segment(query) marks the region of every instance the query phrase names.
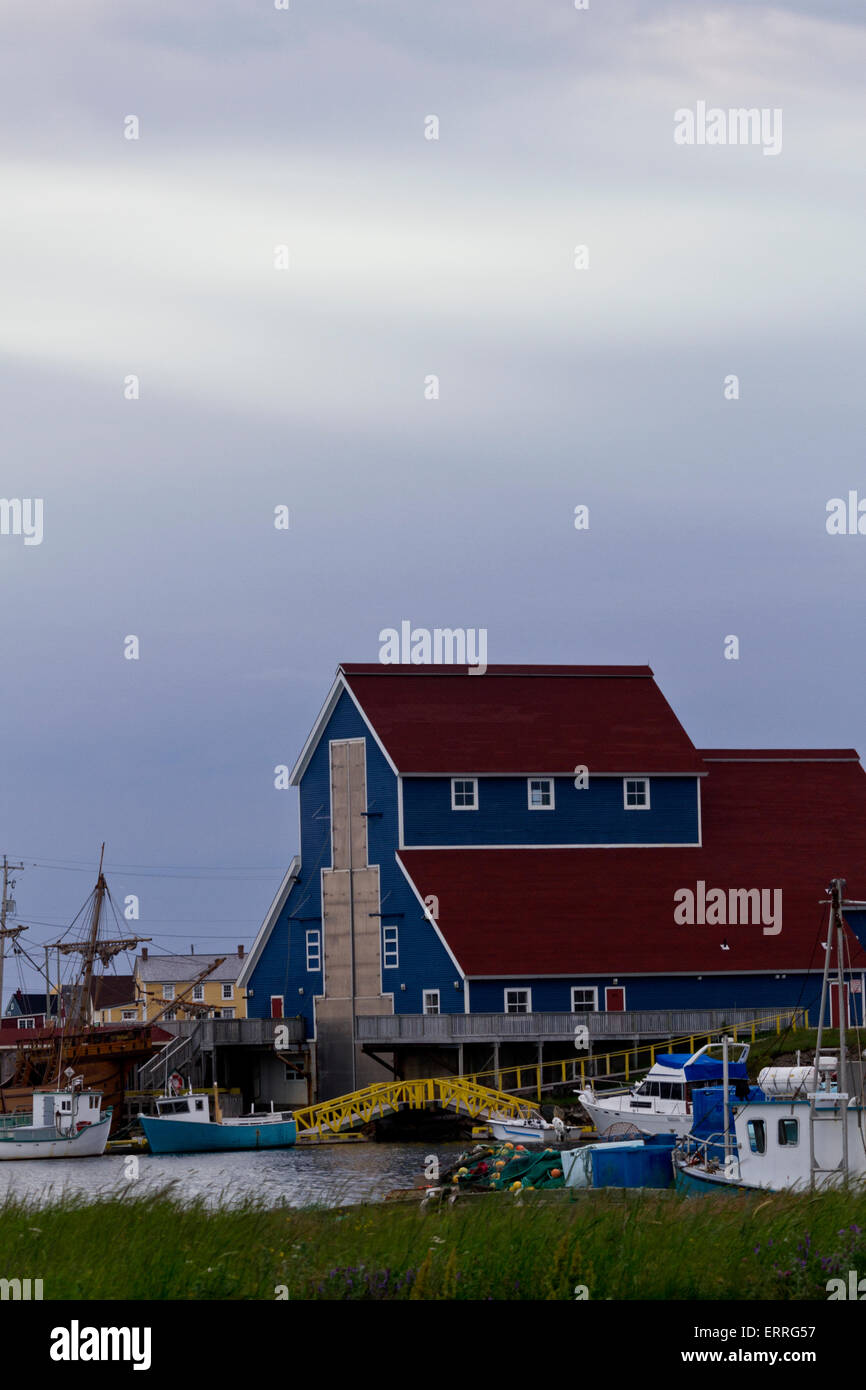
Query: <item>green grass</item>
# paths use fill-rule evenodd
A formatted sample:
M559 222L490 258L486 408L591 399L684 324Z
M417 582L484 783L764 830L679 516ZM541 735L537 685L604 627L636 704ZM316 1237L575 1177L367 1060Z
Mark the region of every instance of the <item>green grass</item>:
M780 1034L761 1035L750 1046L750 1052L747 1064L750 1077L756 1079L758 1073L763 1067L774 1065L780 1056L790 1058L793 1065L799 1049L803 1054L803 1064L810 1063L817 1041L817 1029L799 1029ZM822 1042L822 1055L838 1055L839 1041L838 1029L825 1029ZM857 1050L857 1034L848 1029L848 1054L854 1056Z
M88 1203L70 1198L40 1208L9 1197L0 1208L0 1276L43 1279L45 1299L274 1299L283 1285L291 1299L573 1299L576 1285L586 1285L590 1299L686 1300L827 1298L826 1283L836 1272L866 1271L866 1193L682 1197L664 1192L525 1193L521 1204L502 1192L421 1210L415 1203L382 1203L338 1209L266 1209L253 1205L216 1209L180 1203L170 1192L138 1198L131 1187L126 1194Z

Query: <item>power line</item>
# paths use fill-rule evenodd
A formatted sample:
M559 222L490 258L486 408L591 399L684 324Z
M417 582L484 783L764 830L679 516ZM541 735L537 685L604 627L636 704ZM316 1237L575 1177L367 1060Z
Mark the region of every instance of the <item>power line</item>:
M277 866L171 865L121 864L106 865L106 872L125 874L140 874L144 876L170 877L211 878L218 876L220 880L233 877L243 880L256 877L261 879L285 871ZM93 864L82 861L39 859L24 855L21 859L26 860L28 867L36 867L56 871L93 873Z

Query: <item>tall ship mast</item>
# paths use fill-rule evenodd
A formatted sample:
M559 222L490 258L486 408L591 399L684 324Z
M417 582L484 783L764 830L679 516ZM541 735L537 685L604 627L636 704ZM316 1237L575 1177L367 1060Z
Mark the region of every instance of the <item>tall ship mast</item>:
M137 936L107 937L103 931L107 906L118 921L103 870L104 842L101 848L96 884L68 930L83 919L86 927L79 939L62 939L46 946L46 1027L33 1031L33 1038L18 1044L12 1073L7 1082L0 1085L0 1113L13 1113L32 1107L34 1091L57 1085L65 1068L71 1068L83 1077L85 1086L99 1088L113 1108L114 1126L120 1125L125 1086L129 1071L155 1053L161 1044L153 1040L153 1024L94 1025L89 1022L92 994L97 978L97 962L102 968L102 975L115 957L151 939ZM58 963L63 956L81 958L69 984L64 987ZM59 969L53 986L49 978L49 959L54 951ZM56 1010L53 1021L50 1017L51 991L55 989Z

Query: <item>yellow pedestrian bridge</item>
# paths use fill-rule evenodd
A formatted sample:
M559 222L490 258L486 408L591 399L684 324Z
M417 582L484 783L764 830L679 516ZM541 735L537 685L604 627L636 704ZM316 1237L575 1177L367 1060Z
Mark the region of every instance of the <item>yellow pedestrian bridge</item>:
M493 1114L507 1119L526 1118L538 1110L535 1102L484 1086L464 1077L439 1077L376 1083L356 1092L292 1112L299 1139L305 1135L322 1139L371 1122L403 1109L420 1110L425 1108L448 1109L482 1120Z
M809 1013L799 1008L791 1013L764 1015L706 1033L647 1043L637 1042L620 1051L534 1063L512 1064L468 1075L375 1083L354 1093L294 1111L298 1138L306 1136L311 1140L336 1136L402 1109L447 1108L483 1121L493 1114L505 1119L526 1118L537 1111L544 1090L563 1088L583 1089L590 1078L607 1082L624 1081L628 1086L634 1074L642 1074L653 1065L658 1054L688 1049L691 1054L705 1043L716 1042L726 1031L736 1042L755 1041L759 1033L793 1033L809 1025ZM507 1092L506 1086L513 1091L532 1090L538 1099L534 1100ZM488 1078L494 1082L492 1087L482 1083Z

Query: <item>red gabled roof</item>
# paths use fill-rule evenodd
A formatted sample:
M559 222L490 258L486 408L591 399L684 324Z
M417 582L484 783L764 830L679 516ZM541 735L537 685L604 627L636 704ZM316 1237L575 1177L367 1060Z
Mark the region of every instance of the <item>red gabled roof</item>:
M133 1004L136 1000L136 988L134 975L104 975L96 978L93 983L92 996L94 1010L106 1010L128 1004Z
M564 773L582 764L592 773L698 773L706 770L698 753L646 666L489 666L483 675L470 675L468 667L365 664L346 664L340 668L351 690L398 771L404 774L501 774Z
M464 972L471 976L509 976L786 971L822 968L820 943L828 912L821 904L832 876L847 878L846 898L866 900L866 772L842 750L838 760L827 750L799 750L796 759L712 762L701 785L703 848L428 850L400 851L401 860L422 898L434 894L439 900L438 926ZM760 926L677 925L674 920L674 893L683 887L694 891L699 878L710 888L782 889L782 933L767 937ZM866 966L866 957L852 942L852 964Z

